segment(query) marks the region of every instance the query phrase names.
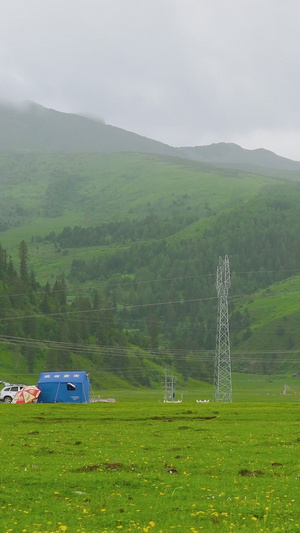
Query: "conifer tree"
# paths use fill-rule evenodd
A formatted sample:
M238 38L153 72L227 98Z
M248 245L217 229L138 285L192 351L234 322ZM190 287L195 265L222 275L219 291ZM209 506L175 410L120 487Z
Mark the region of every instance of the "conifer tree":
M19 258L20 262L19 266L20 276L23 281L27 281L28 277L27 265L28 259L28 250L26 242L23 239L20 243L19 248Z

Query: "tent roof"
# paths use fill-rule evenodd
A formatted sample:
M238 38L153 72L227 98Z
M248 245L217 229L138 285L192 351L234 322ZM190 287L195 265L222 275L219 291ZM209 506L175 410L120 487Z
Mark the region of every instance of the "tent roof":
M83 382L88 377L87 372L83 371L60 371L58 372L45 372L41 373L39 379L39 383L46 382L60 382L60 383L64 382L68 383L69 382Z

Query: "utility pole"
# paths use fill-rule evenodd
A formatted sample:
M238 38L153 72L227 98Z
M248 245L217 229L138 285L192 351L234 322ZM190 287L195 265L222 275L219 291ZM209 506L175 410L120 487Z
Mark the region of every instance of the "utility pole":
M232 402L232 389L231 368L230 345L228 311L228 292L231 284L229 262L227 254L224 260L219 256L219 264L217 268L217 273L216 286L218 297L218 314L217 323L216 346L215 356L214 379L214 401L219 402Z

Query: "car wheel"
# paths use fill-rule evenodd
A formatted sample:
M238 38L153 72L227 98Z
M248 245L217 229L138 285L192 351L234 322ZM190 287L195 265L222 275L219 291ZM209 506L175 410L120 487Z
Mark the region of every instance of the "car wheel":
M9 396L5 396L4 398L4 402L7 403L11 403L12 402L12 398Z

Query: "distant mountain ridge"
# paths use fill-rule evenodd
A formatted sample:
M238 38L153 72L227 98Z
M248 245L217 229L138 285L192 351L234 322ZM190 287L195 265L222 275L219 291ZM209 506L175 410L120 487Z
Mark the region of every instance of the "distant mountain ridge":
M262 172L263 169L271 169L281 171L297 172L300 168L300 162L291 160L278 155L268 150L262 148L251 150L242 148L234 143L218 143L205 146L189 147L179 148L186 157L195 160L212 164L216 166L228 167L238 169Z
M106 124L100 120L92 119L79 115L61 112L47 108L32 102L27 102L20 106L0 104L0 152L9 152L40 151L70 153L103 153L126 152L151 153L188 159L221 167L236 169L282 177L283 172L296 173L295 178L300 178L300 162L291 160L264 149L247 150L233 143L219 143L206 146L184 147L176 148L152 139Z

